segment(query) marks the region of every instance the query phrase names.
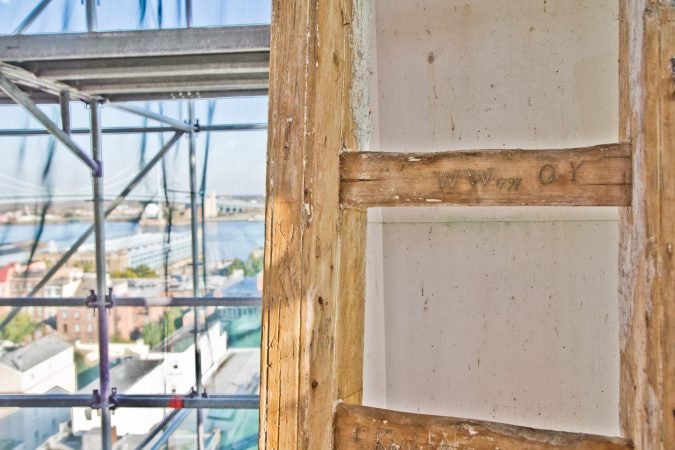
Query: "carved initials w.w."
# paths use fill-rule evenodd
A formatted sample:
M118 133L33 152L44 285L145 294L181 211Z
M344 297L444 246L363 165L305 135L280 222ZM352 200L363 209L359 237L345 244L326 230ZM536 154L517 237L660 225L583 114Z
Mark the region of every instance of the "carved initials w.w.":
M450 190L454 188L458 175L456 170L452 172L433 172L437 180L439 188L443 191Z
M489 168L486 170L479 170L475 171L471 169L466 169L467 176L472 186L479 182L484 186L487 186L491 179L493 174L494 168Z

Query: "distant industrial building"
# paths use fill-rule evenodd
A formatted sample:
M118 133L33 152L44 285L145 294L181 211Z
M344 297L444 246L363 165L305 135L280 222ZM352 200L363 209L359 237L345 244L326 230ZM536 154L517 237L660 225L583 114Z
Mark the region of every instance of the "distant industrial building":
M166 234L158 232L148 232L106 240L106 249L107 267L110 272L122 271L128 268L144 265L154 269L162 268L166 262L173 264L191 258L191 236L189 232L172 232L168 241ZM93 243L88 243L81 247L76 257L80 261L95 264L95 248Z

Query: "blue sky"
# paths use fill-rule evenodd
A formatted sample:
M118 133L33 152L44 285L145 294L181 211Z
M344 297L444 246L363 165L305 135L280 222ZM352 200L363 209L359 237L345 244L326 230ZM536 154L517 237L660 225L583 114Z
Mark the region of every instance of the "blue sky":
M157 28L160 20L158 12L161 3L162 16L161 20L163 28L185 27L184 0L144 0L147 5L143 24L139 25L140 13L140 0L98 0L98 29L102 31L128 29ZM271 0L193 0L193 25L197 27L210 26L270 23L271 15ZM63 23L67 24L65 30L72 32L86 31L85 9L80 0L53 0L41 16L27 31L28 33L45 32L59 32L64 31ZM0 32L11 33L32 8L37 4L39 0L0 0Z
M88 169L60 144L56 147L51 168L46 178L42 178L50 144L50 137L0 137L0 150L4 160L0 167L0 201L8 197L28 195L51 189L55 195L90 194L91 186ZM262 195L265 188L266 131L249 131L245 132L220 132L211 134L207 190L226 195ZM147 0L146 12L141 24L138 0L100 0L98 15L99 30L158 28L159 21L164 28L185 27L183 0L162 0L161 20L158 13L159 0ZM271 13L270 0L193 0L194 26L205 26L268 23ZM104 135L103 147L107 198L116 194L140 167L142 135ZM85 31L84 7L79 0L54 0L26 33L73 31ZM260 123L267 121L267 99L263 97L241 97L217 100L213 123ZM187 161L187 138L182 138L178 146L166 155L170 189L185 190L188 185ZM11 33L38 0L0 0L0 33ZM17 106L0 106L0 128L40 128L38 124ZM142 126L144 118L103 107L102 126ZM161 199L159 172L157 168L133 194ZM164 114L181 119L187 117L187 104L179 101L166 101L162 106ZM88 127L88 110L84 104L74 103L72 107L73 127ZM161 135L147 134L146 160L151 158L161 145ZM207 122L208 100L197 100L196 115L202 125ZM197 143L200 174L207 134L200 133ZM58 123L59 113L57 105L44 105L43 110ZM89 151L89 136L77 135L75 139L85 150ZM159 111L159 102L143 102L138 105ZM171 135L166 133L163 140L168 140Z

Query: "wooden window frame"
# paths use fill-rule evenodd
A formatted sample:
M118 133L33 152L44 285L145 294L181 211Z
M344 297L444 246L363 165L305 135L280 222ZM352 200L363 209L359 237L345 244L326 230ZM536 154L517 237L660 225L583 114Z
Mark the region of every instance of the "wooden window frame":
M428 416L407 415L358 406L339 405L335 423L333 419L337 403L360 405L362 397L366 207L403 204L566 205L604 205L621 207L620 267L621 423L625 439L581 436L577 448L608 448L667 449L675 440L675 273L672 253L675 237L675 162L673 81L669 59L675 55L675 6L664 0L620 0L619 62L620 142L597 147L535 152L480 151L460 156L452 152L436 154L394 154L358 153L363 147L357 138L359 122L352 106L360 98L354 73L359 51L359 14L366 0L296 1L274 0L271 39L265 269L263 296L263 331L261 360L260 449L376 448L379 430L430 432ZM479 438L495 437L492 425L458 420L463 429L483 430L469 435L464 445L480 446ZM463 184L460 193L446 189L457 167L476 166L476 174L451 181ZM553 440L526 448L560 448L561 433L551 435ZM358 428L356 421L365 417L378 426ZM510 427L517 437L527 437L531 429ZM519 177L517 196L504 184ZM361 442L352 435L362 429L367 437ZM398 426L386 421L398 414ZM587 181L603 177L599 185Z

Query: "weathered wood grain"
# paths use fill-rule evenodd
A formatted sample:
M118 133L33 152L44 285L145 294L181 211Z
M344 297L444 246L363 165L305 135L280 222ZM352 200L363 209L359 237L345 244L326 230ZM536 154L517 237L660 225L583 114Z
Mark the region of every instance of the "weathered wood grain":
M629 144L608 144L590 147L558 150L491 150L435 153L386 153L374 152L344 153L341 157L341 200L344 205L373 206L446 204L479 205L566 205L589 206L623 206L631 204L631 161Z
M261 371L260 448L280 450L291 449L329 449L332 445L332 407L339 397L360 402L362 377L365 220L363 211L341 209L339 202L339 152L345 148L355 149L350 98L352 67L352 48L350 44L351 0L324 2L309 0L294 2L276 0L273 4L270 80L265 277L263 295L263 333Z
M664 444L675 447L675 255L675 117L675 82L668 59L675 56L675 6L671 1L671 8L669 12L669 20L663 30L661 61L665 63L665 74L661 76L659 96L662 108L661 139L659 147L659 168L660 204L659 219L658 272L659 296L657 308L663 308L663 322L657 336L663 349L663 396L661 414L664 428L662 436ZM671 78L667 79L670 71Z
M327 2L311 2L314 6L314 27L312 35L313 51L309 56L310 72L314 82L310 84L311 102L306 112L309 132L306 139L312 143L305 151L304 171L303 276L307 277L303 285L303 300L301 356L301 391L304 395L305 403L300 405L302 449L327 449L331 447L332 437L331 415L333 403L338 399L339 383L350 375L360 379L360 365L342 365L337 353L343 348L353 344L340 329L350 325L341 320L343 301L349 303L348 298L343 298L343 266L349 263L345 258L342 244L349 244L349 222L343 222L339 205L339 151L343 148L353 148L352 122L350 95L352 69L350 44L351 0Z
M363 392L364 327L365 311L365 288L366 242L367 220L365 211L354 209L343 209L341 213L340 226L341 231L340 242L340 276L338 308L335 343L336 351L336 371L335 375L337 392L335 398L348 403L361 404Z
M552 431L548 431L491 422L398 412L356 405L339 404L336 409L335 418L335 450L388 450L392 449L419 450L467 449L478 450L550 450L554 449L583 450L624 450L633 448L628 440L617 438Z
M259 447L272 450L299 448L298 412L301 399L299 365L301 323L300 318L302 287L301 283L303 186L302 179L305 139L304 129L305 109L308 102L306 68L305 60L310 48L307 37L309 8L308 2L297 2L293 8L287 8L282 0L273 3L273 17L271 31L267 174L265 261L263 289Z
M675 448L675 273L673 255L675 240L675 96L675 84L672 77L670 60L675 54L675 16L672 2L625 0L622 5L623 11L621 28L625 30L620 52L628 64L624 68L628 82L627 98L621 111L622 133L631 137L633 157L633 206L622 214L620 253L620 286L619 290L621 318L620 338L621 360L620 417L624 434L633 440L636 450L663 450Z

